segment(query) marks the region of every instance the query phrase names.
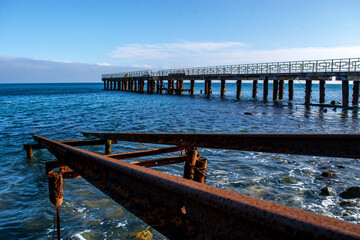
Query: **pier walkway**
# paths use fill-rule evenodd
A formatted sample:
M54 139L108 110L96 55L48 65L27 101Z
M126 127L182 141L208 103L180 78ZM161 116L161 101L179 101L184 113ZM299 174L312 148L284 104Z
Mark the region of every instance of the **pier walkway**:
M349 106L349 82L353 82L352 105L357 107L359 100L360 62L360 58L349 58L347 59L313 60L307 61L274 62L268 63L216 66L172 69L168 69L156 71L139 71L108 74L103 74L102 78L105 90L111 90L145 92L145 85L147 93L168 94L176 94L181 95L184 91L193 95L195 90L195 81L200 81L204 82L204 92L206 96L210 96L212 92L211 86L212 80L221 80L220 96L225 96L226 86L226 80L235 80L237 85L236 98L241 98L242 92L241 85L243 80L250 80L253 82L252 97L257 98L258 81L263 81L263 101L269 100L268 92L269 80L273 85L272 100L280 100L284 99L284 85L288 84L288 100L294 100L294 80L305 80L305 105L311 104L312 81L319 81L319 104L325 104L325 89L326 81L330 81L335 77L337 81L341 81L342 85L342 106L345 107ZM184 80L190 81L190 89L184 89Z

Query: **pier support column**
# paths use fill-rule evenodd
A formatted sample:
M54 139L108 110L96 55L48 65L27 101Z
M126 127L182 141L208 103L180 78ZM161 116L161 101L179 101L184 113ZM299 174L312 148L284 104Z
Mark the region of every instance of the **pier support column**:
M110 83L111 87L111 90L114 90L114 81L111 81L111 85Z
M24 149L26 150L27 157L28 159L32 159L33 157L33 149L31 145L24 145Z
M226 87L226 83L225 79L221 79L221 92L220 96L223 97L225 96Z
M147 82L147 93L150 93L151 84L150 81L152 80L148 79Z
M181 80L177 79L179 80L176 80L176 91L175 91L177 95L181 95Z
M349 100L349 82L347 80L343 80L342 83L342 106L344 106L344 107L348 106Z
M138 90L138 81L136 80L134 80L134 91L137 92Z
M207 93L208 89L208 80L205 79L204 84L204 91L205 95L208 95L208 91Z
M194 95L195 89L195 80L193 79L191 80L190 81L190 94L193 95Z
M309 105L311 102L311 95L312 89L311 91L312 85L312 80L306 80L305 93L305 105Z
M279 99L282 100L283 100L284 96L284 80L279 80Z
M162 94L163 94L163 79L160 79L160 86L159 93Z
M156 80L152 79L151 84L151 93L155 93L156 85L155 81Z
M320 80L319 83L319 103L321 104L325 103L325 80Z
M353 94L352 105L357 106L359 101L359 81L353 81Z
M170 81L171 85L171 87L170 90L171 88L170 94L174 94L175 88L175 84L174 80L172 80Z
M288 90L289 100L293 100L294 98L294 84L293 80L288 80Z
M141 88L140 90L143 94L145 91L145 80L141 80Z
M263 82L263 101L267 101L268 99L268 77L266 76Z
M253 85L252 94L252 98L256 98L257 96L258 81L259 80L253 80Z
M212 86L211 85L212 83L210 79L208 80L206 81L208 81L207 88L208 88L207 92L207 96L211 96L212 94Z
M278 80L273 80L273 100L277 100L278 98Z
M102 81L104 82L104 90L106 90L106 81Z
M183 87L184 89L183 84L183 80L179 80L179 82L180 90L179 88L180 92L179 94L182 95L183 91Z
M160 94L160 80L156 80L156 93L159 94Z
M198 151L197 148L193 147L189 147L186 151L186 159L185 163L184 170L183 178L193 180L194 176L195 165L197 160Z
M241 87L242 83L242 80L237 80L236 83L237 87L236 96L237 99L240 99L242 94L242 87L241 89L242 85Z

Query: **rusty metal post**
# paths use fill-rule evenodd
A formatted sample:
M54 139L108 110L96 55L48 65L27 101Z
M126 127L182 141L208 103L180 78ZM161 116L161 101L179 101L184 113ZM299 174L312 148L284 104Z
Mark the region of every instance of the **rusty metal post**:
M198 158L195 165L194 181L200 182L201 183L205 183L206 173L207 163L207 159L203 157L198 157Z
M180 95L180 81L178 78L176 81L176 89L175 93L178 95Z
M279 99L282 100L283 100L284 96L284 80L279 80Z
M253 80L253 85L252 94L252 98L256 98L257 96L258 81L259 80Z
M103 80L104 86L104 90L106 90L106 81Z
M269 83L268 78L268 76L266 76L263 83L263 101L267 101L268 99L268 81Z
M192 79L190 81L190 94L193 95L194 95L195 89L195 81L196 80Z
M343 80L342 83L342 106L344 106L344 107L348 106L349 102L349 82L347 80Z
M236 98L239 99L241 98L242 93L241 84L242 86L242 81L241 80L237 80L236 83L237 87Z
M160 92L160 82L158 78L156 81L156 93L159 94Z
M319 83L319 103L321 104L325 103L325 80L320 80Z
M312 80L308 80L307 78L306 82L305 97L305 105L309 105L311 102L311 95L312 89L311 91L312 85Z
M138 90L138 81L136 80L134 80L134 91L137 92Z
M221 97L224 97L225 95L226 88L226 84L225 79L221 79L221 95L220 93Z
M207 95L208 95L208 81L209 80L205 79L204 86L204 94Z
M294 98L294 85L293 80L288 80L288 88L289 100L293 100Z
M352 105L357 106L359 101L359 81L353 81L353 94Z
M156 85L155 79L152 79L151 84L151 93L155 93Z
M24 150L26 150L27 157L28 159L32 159L33 157L33 150L32 145L28 144L26 145L24 145Z
M183 79L179 80L179 95L182 95L183 91L183 80L181 80Z
M171 80L171 94L174 94L175 88L175 84L174 80Z
M106 81L106 90L109 90L109 81Z
M184 170L183 178L192 180L194 177L194 170L197 159L198 152L197 148L193 147L189 147L186 151L186 159L185 163Z
M105 154L110 154L111 152L111 150L112 140L106 140L105 149Z
M113 81L110 81L110 90L113 90Z
M278 98L278 80L273 80L273 100L277 100Z

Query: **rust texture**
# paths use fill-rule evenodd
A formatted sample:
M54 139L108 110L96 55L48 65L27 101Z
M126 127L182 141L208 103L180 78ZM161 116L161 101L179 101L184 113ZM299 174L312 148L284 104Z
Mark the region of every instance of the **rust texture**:
M93 133L83 132L85 136L91 136L99 138L125 141L174 145L188 146L221 149L227 149L249 151L278 153L320 156L332 157L355 158L359 158L360 154L360 134L191 134L155 133Z
M140 151L133 152L123 153L108 155L106 156L116 159L126 159L140 157L156 155L161 154L174 152L179 151L181 151L185 149L185 147L181 146L176 146L178 147L173 147L157 149L144 150Z
M169 238L174 239L360 239L360 229L359 225L354 224L309 212L289 207L228 191L142 167L83 150L35 135L35 140L45 147L61 161L76 171L89 182L134 214ZM162 142L167 142L174 138L178 141L187 143L200 140L201 136L191 135L197 140L191 140L184 135L177 139L175 134L167 136L161 135L152 137L156 139L160 137ZM221 142L219 137L213 140L220 146L237 146L233 141L240 140L234 135L228 144ZM135 141L134 135L117 135L116 139L121 140L126 136ZM359 136L350 135L351 139L358 143ZM138 140L150 135L138 134Z

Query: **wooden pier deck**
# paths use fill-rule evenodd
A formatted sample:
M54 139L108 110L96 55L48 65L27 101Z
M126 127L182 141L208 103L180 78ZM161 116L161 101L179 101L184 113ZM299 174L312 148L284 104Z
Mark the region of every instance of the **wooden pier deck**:
M319 104L325 103L325 90L326 82L330 81L334 78L342 83L342 107L349 107L349 83L353 82L352 97L351 105L358 106L359 100L360 58L316 60L304 61L277 62L253 64L233 65L203 67L170 69L160 70L155 72L151 71L141 71L106 74L101 75L105 90L131 91L145 93L145 85L147 93L164 94L162 93L182 95L185 91L192 95L195 95L195 81L200 82L204 82L204 92L206 96L212 95L212 80L221 80L220 96L226 96L226 80L235 80L237 85L236 98L240 99L242 94L242 81L253 81L252 97L257 99L258 82L263 81L263 101L269 101L268 84L272 82L273 87L272 100L282 100L285 98L284 87L286 83L288 86L288 100L294 100L294 81L301 80L305 80L305 90L304 103L307 105L311 104L312 81L319 81ZM190 89L184 89L184 81L190 81Z

